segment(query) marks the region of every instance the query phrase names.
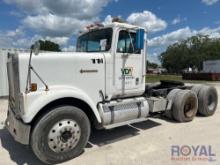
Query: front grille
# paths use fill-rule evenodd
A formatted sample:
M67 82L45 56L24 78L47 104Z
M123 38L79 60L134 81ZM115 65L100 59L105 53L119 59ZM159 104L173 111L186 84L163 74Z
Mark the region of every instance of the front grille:
M9 105L10 109L14 111L16 106L15 105L15 98L11 95L9 95Z
M9 52L8 56L7 69L8 76L9 90L9 107L15 114L18 118L20 112L19 103L20 86L19 83L19 71L18 73L19 68L18 59L18 55L16 54L10 54Z

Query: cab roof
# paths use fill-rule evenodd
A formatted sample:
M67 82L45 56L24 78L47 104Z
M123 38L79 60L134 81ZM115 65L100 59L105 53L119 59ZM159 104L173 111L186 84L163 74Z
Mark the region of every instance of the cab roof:
M145 28L137 26L127 23L115 22L111 22L113 23L106 24L102 26L97 26L96 28L96 26L90 29L86 29L83 31L79 33L79 36L83 35L91 31L100 29L111 28L119 27L123 28L134 29L139 29L137 28L145 29Z

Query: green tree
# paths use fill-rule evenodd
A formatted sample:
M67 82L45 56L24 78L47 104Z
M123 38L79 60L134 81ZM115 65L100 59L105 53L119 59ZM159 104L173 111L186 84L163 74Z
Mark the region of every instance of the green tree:
M43 41L44 40L39 40L40 44L40 50L49 51L60 52L61 50L59 44L57 44L53 42L47 40Z
M151 62L147 60L147 68L151 68L155 69L158 68L158 64Z
M183 69L190 67L196 67L200 70L202 70L203 62L207 60L213 60L220 59L220 39L215 38L211 38L208 36L198 35L188 38L188 39L178 43L176 43L168 47L166 51L161 54L160 58L162 66L172 73L179 73L183 71Z

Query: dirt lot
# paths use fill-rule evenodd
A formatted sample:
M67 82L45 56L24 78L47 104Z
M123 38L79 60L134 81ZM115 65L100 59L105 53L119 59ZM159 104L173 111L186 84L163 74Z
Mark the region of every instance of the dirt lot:
M62 164L65 165L92 165L90 164L99 165L143 165L147 164L156 165L164 164L173 165L188 165L192 164L205 165L207 164L214 165L220 164L220 106L218 106L218 110L214 116L208 118L202 117L196 117L193 122L181 124L159 118L154 118L142 123L122 127L107 131L94 131L91 136L90 141L87 146L84 153L82 155L75 159ZM41 165L42 163L37 160L30 148L19 144L15 142L4 127L4 121L6 117L7 104L7 100L0 100L0 165L26 164L35 165ZM193 157L198 160L171 160L171 145L180 146L186 145L192 147L200 147L197 153L203 153L200 157L199 155ZM209 152L209 145L211 148L211 152L217 156L209 157L204 157L205 151ZM218 89L219 94L220 92L220 84L214 84Z

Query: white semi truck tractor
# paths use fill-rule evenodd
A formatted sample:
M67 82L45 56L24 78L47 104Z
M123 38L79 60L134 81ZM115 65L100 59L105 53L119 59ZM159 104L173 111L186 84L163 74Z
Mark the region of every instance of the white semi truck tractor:
M205 116L210 116L214 114L217 107L218 97L216 89L214 87L203 85L186 85L180 82L168 81L162 81L157 84L146 85L145 81L146 75L146 63L147 35L146 29L125 23L115 22L104 26L98 24L88 27L88 29L80 34L77 41L76 52L39 53L38 50L39 45L35 44L31 51L31 55L26 53L12 54L8 54L8 60L7 65L8 69L9 91L9 106L6 127L17 142L26 145L30 145L36 156L43 162L49 164L57 164L71 159L81 154L89 140L91 128L102 129L111 129L117 127L147 120L157 114L164 115L178 122L189 122L198 114ZM36 54L32 56L32 52Z

